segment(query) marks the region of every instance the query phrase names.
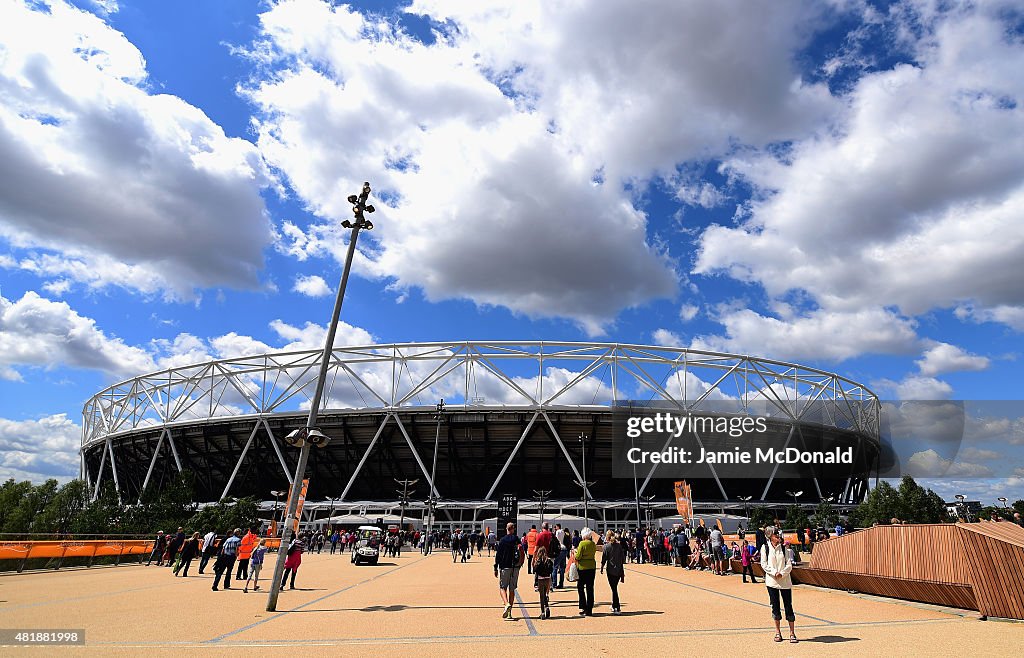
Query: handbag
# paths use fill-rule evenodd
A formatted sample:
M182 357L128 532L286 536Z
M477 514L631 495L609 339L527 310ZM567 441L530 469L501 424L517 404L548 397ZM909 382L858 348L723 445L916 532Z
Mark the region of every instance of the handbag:
M569 566L566 578L569 582L577 582L579 578L579 572L577 562L573 561Z

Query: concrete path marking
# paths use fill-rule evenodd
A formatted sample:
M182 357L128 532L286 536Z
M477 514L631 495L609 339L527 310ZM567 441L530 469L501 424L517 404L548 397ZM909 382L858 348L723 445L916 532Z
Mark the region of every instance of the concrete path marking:
M328 594L302 604L290 610L277 612L266 618L235 630L221 635L206 641L207 644L216 644L227 638L231 637L293 612L322 601L349 590L392 574L407 567L427 559L429 555L424 555L418 559L367 579L347 586Z
M740 601L761 607L770 607L771 604L755 601L709 588L691 584L629 568L625 569L631 572L672 583L685 587L691 588ZM803 613L799 616L834 625L840 623L830 620L824 619Z

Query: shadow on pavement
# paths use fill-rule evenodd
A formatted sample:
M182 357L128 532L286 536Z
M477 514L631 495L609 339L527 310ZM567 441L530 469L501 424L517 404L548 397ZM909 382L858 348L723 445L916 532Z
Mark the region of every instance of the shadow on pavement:
M801 640L802 642L833 643L839 643L855 641L860 641L860 638L855 638L830 635L826 635L822 636L814 636L816 637Z

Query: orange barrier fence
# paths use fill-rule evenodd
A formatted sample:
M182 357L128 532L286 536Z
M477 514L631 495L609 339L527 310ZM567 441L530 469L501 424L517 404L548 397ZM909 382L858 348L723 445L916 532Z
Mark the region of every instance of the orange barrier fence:
M58 569L65 558L88 558L90 567L95 557L116 557L119 564L121 558L128 556L147 555L152 551L153 542L149 540L133 539L135 540L73 540L51 541L0 541L0 560L21 560L18 571L22 571L28 559L58 559Z

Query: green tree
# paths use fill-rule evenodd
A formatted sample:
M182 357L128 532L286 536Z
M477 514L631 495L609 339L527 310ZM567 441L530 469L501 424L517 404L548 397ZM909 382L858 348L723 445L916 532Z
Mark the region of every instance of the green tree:
M41 513L45 510L57 492L58 483L55 479L51 479L38 486L29 485L25 493L7 516L4 524L3 531L9 533L46 532L42 528L38 527L37 522Z
M120 534L125 533L122 523L124 508L119 502L112 482L108 481L101 485L96 500L91 500L81 512L76 516L71 525L71 531L78 534Z
M827 528L833 528L839 522L839 515L830 502L822 500L815 509L814 518L815 526L823 526Z
M54 495L33 525L35 532L56 533L71 533L77 519L89 505L89 492L85 481L75 479L62 486Z
M774 521L775 515L767 506L759 505L751 508L749 527L752 528L756 528L772 524Z
M13 530L9 530L8 520L21 504L23 499L28 496L33 489L32 484L27 481L17 482L12 478L4 482L0 489L0 531L5 532L13 532Z
M810 521L808 515L805 510L795 505L790 505L786 511L784 526L789 529L806 528L810 526Z
M222 533L238 528L244 529L259 526L258 509L258 502L253 496L236 500L230 498L205 507L190 518L186 523L186 527L193 531L206 532L210 530Z
M949 520L945 505L941 498L931 490L927 490L922 487L910 476L906 475L902 479L898 488L899 502L897 517L905 522L914 523L937 523Z

